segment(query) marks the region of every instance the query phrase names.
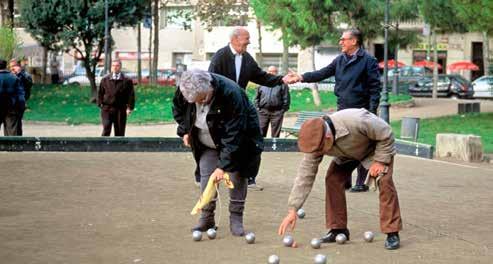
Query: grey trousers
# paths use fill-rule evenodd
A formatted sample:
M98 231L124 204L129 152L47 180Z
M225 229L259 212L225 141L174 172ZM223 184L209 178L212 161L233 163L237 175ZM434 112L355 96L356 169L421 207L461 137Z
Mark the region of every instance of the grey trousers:
M231 180L235 188L229 190L230 200L229 211L236 213L242 213L244 209L244 204L246 199L247 193L247 178L241 177L239 172L228 172ZM219 158L219 151L212 149L207 149L201 154L199 165L201 178L200 183L201 192L204 191L211 175L217 167L217 165ZM211 202L211 206L207 208L203 208L205 210L209 209L214 210L215 206Z
M268 132L269 122L271 125L271 136L274 138L278 138L280 135L282 125L283 121L284 112L283 110L271 111L264 109L259 109L258 113L259 117L259 123L263 138L264 137L266 137Z

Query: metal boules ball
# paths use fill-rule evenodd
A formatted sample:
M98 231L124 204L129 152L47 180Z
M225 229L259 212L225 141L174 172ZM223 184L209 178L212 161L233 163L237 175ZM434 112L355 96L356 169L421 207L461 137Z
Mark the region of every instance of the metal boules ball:
M305 209L301 208L297 211L297 216L301 219L303 219L305 216L306 215L304 210Z
M321 247L321 243L322 241L321 240L317 238L313 238L310 243L311 247L314 249L318 249Z
M255 234L252 232L250 232L246 234L245 237L247 243L250 244L254 244L255 242L255 238L256 240Z
M374 238L374 233L371 231L368 231L364 232L364 240L367 242L372 242Z
M336 241L338 244L342 244L346 243L347 239L346 235L341 233L336 236Z
M280 258L276 255L273 255L269 256L268 260L268 264L279 264L280 262Z
M202 238L202 232L198 231L193 231L192 236L194 241L200 241Z
M214 228L211 228L207 230L207 234L208 238L212 240L216 238L217 232Z
M294 242L294 240L292 236L288 235L287 235L283 238L283 242L284 246L288 247L292 247L292 246Z
M325 255L321 254L317 254L314 258L314 263L317 264L325 264L327 263L327 259Z

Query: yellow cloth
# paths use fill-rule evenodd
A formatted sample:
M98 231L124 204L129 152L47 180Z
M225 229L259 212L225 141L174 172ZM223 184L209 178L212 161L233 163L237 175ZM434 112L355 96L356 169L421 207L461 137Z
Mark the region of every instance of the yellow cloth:
M196 215L199 211L200 213L201 209L214 199L216 194L217 190L216 190L218 183L214 183L215 178L211 177L210 177L207 185L205 189L201 195L198 201L194 207L191 212L191 215ZM228 173L224 173L224 183L227 188L233 189L235 187L234 186L232 182Z

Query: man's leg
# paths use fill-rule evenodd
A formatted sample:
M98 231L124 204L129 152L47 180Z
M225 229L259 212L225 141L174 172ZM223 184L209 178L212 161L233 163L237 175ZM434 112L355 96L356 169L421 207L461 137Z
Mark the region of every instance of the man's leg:
M125 136L126 121L127 119L126 109L124 108L120 109L117 109L115 115L115 120L114 124L115 128L115 136Z
M200 158L199 165L201 178L200 181L200 185L201 193L204 191L208 183L210 176L216 168L216 165L219 158L217 150L209 149L205 149ZM215 224L214 213L216 206L216 199L212 201L202 209L200 218L198 224L191 230L195 231L196 230L204 232L211 228L215 228Z
M12 110L8 112L7 113L4 119L4 132L5 136L19 136L18 131L19 120L19 116L18 113Z
M271 134L272 138L277 138L280 136L281 128L282 126L284 113L283 110L279 110L271 113Z
M261 161L261 154L260 152L247 167L244 171L243 176L248 179L248 187L252 190L257 190L262 191L263 189L264 188L256 183L256 178L258 174Z
M241 176L242 173L236 172L229 173L231 180L234 185L234 189L230 189L230 202L229 206L230 216L230 229L231 233L235 236L243 236L245 233L243 225L243 216L245 204L247 193L247 179Z
M368 173L368 170L361 164L359 164L357 168L357 176L355 186L351 188L350 192L364 192L368 191L368 186L367 186L364 184Z
M261 132L263 137L266 137L268 129L269 123L269 113L266 111L268 110L260 109L258 111L259 120L259 124Z
M101 118L103 127L102 136L110 136L112 127L112 117L111 110L103 109L101 109Z

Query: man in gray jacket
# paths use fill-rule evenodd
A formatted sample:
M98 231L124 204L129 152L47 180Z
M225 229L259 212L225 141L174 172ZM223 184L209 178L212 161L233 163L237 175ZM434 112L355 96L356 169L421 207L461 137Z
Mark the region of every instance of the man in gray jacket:
M364 109L345 109L324 117L307 120L301 127L298 140L299 150L305 153L297 174L288 202L288 214L282 222L279 228L279 234L283 235L289 226L294 229L297 217L296 211L302 207L312 188L320 164L325 154L334 157L327 172L325 181L326 187L326 226L330 231L321 238L322 242L327 243L335 242L336 235L343 233L349 240L349 231L347 227L347 211L344 186L346 180L354 169L360 163L369 169L370 180L374 180L379 188L380 210L380 223L381 231L387 234L385 249L397 249L400 245L399 232L402 228L402 223L397 193L392 178L394 156L396 152L394 145L394 137L390 126L377 116Z
M258 86L256 92L255 103L259 116L260 128L262 132L262 136L266 137L268 131L269 123L271 124L271 136L274 138L279 138L284 115L283 114L289 110L290 100L289 86L285 84L280 84L273 87ZM278 75L278 69L274 66L269 66L267 73L274 75Z

